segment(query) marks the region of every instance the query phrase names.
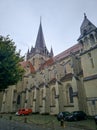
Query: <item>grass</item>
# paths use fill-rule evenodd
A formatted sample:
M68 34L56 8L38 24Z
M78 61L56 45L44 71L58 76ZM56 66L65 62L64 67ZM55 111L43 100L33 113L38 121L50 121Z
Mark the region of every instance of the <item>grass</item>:
M57 120L56 116L44 115L34 114L27 116L17 116L14 114L1 114L0 117L5 119L8 120L13 120L19 122L33 124L42 125L46 127L58 127L60 126L60 122L58 121ZM93 119L87 119L87 120L72 122L66 122L66 121L64 122L66 126L72 127L72 126L76 127L85 128L92 130L97 130L97 126L94 121Z

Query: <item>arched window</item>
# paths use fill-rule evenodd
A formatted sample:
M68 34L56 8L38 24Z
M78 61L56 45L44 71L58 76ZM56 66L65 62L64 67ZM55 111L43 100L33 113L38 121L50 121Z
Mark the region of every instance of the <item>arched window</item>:
M88 53L88 58L90 59L91 67L94 68L94 61L91 54L92 53Z
M80 43L82 46L82 50L80 51L84 50L84 44L82 40L81 39Z
M69 95L70 103L73 103L73 91L72 87L69 87Z
M93 34L91 34L90 37L90 41L91 45L94 45L95 44L95 40Z
M70 84L68 84L66 88L66 96L67 104L69 104L73 103L73 90Z
M20 98L21 99L20 95L18 95L17 99L17 103L19 106L20 102Z
M84 40L85 44L83 45L85 45L85 49L88 49L89 45L88 38L86 36Z

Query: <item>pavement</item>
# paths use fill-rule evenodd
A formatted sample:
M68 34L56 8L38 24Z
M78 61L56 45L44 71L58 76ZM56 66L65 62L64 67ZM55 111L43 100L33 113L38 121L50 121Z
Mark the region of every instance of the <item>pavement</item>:
M56 127L52 126L48 128L46 127L48 126L40 125L23 123L18 122L10 120L5 120L7 119L0 118L0 130L86 130L88 129L78 128L67 126L61 127L60 125Z

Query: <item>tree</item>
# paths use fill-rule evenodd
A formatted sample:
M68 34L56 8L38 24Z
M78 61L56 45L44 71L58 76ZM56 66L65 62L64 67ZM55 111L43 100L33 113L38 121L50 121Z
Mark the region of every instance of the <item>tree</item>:
M0 36L0 90L5 89L10 85L14 85L15 84L20 80L21 80L22 77L24 73L24 70L19 63L23 61L24 60L23 57L20 56L20 49L18 53L16 50L16 47L14 42L12 42L14 41L10 39L9 36L3 37L4 36Z

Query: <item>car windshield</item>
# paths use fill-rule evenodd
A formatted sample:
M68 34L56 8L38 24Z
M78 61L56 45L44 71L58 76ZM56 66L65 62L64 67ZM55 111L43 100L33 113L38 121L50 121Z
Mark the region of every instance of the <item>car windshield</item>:
M63 112L63 114L67 114L66 115L71 113L67 112Z

